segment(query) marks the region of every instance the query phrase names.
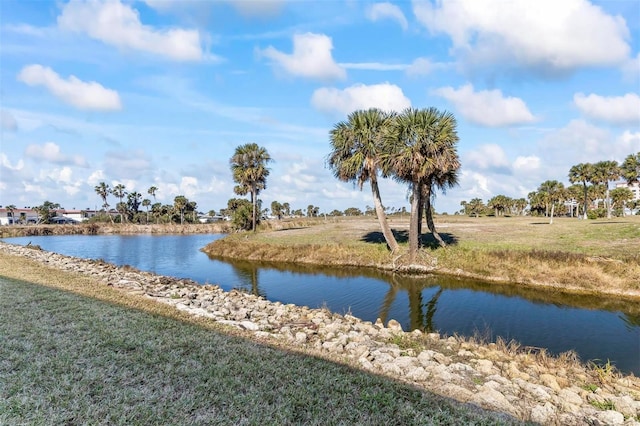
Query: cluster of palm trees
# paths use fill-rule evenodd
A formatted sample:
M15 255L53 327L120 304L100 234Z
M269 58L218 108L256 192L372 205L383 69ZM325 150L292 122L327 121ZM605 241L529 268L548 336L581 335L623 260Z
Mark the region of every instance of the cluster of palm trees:
M149 198L142 199L142 194L136 191L127 192L124 184L117 184L112 188L104 182L101 182L93 188L103 201L102 207L106 215L113 224L114 218L109 212L109 206L108 199L109 195L115 196L119 201L116 205L116 210L122 223L131 222L140 222L149 223L150 212L156 222L170 222L179 218L181 225L185 220L185 213L192 213L188 220L192 222L197 221L197 202L188 200L184 195L175 196L173 205L163 205L158 202L152 203ZM152 185L147 192L155 201L158 188ZM140 206L146 207L146 214L141 217Z
M399 113L387 112L375 108L351 112L346 121L338 122L330 132L330 141L332 150L327 159L327 163L336 178L346 182L354 182L361 188L367 180L371 186L375 209L386 243L392 252L399 251L399 245L386 219L378 184L379 176L392 178L409 186L411 208L409 238L409 260L414 261L419 250L423 214L433 236L442 246L446 245L435 229L432 216L432 199L437 188L444 190L457 184L460 165L457 149L458 140L456 119L453 114L433 108L422 109L408 108Z
M633 202L633 193L630 189L621 187L610 190L609 183L622 178L629 186L640 182L640 152L627 155L622 164L610 160L593 163L581 163L571 167L568 176L570 182L574 184L565 188L563 183L556 180L548 180L540 184L536 191L529 192L527 199L513 199L504 195L497 195L490 199L486 204L479 198L461 202L463 213L472 216L478 216L492 210L496 216L508 212L515 215L524 214L527 206L530 214L548 216L552 224L556 209L565 206L565 201L572 200L580 200L581 204L568 203L568 215L579 217L598 217L603 210L602 216L611 217L614 209L618 210L623 216L626 208L640 207L640 204ZM600 200L604 202L604 209L598 208Z
M640 152L633 154L629 154L620 166L616 161L608 160L595 163L582 163L572 166L569 172L569 179L571 183L582 185L583 193L583 218L587 217L589 201L598 199L596 193L602 188L604 188L604 196L607 218L611 218L612 209L612 205L609 187L609 182L622 178L630 185L640 182ZM627 188L618 188L623 200L626 194L627 200L631 198L632 194ZM592 197L590 197L589 191L591 187Z

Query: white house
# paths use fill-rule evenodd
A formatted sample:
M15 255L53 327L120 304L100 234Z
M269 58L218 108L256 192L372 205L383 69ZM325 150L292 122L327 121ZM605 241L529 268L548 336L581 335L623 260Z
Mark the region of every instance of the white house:
M8 225L20 223L37 223L39 217L37 212L35 210L28 208L18 208L11 210L4 208L0 208L0 225Z

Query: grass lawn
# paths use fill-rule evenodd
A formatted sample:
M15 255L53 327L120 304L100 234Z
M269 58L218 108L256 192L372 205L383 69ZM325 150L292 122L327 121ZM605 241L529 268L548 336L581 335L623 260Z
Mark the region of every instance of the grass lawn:
M224 333L204 326L153 312L152 301L145 302L137 309L46 286L0 277L0 424L20 425L79 424L139 425L162 424L188 425L341 424L392 425L516 424L500 415L481 411L416 389L407 385L328 361L285 351ZM27 261L16 268L24 268L25 278L34 273L44 277L43 270L34 270ZM103 288L99 297L107 299L118 290ZM44 280L59 280L65 276L51 273ZM78 278L68 274L70 282Z

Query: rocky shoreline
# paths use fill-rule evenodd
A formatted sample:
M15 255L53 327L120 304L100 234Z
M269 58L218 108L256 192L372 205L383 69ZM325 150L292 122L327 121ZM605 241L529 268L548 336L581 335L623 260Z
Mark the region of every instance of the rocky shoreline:
M435 333L404 332L398 322L392 320L385 326L380 320L374 324L348 315L333 314L326 310L271 302L256 296L236 291L227 292L214 285L200 285L190 280L163 276L97 261L76 258L27 247L0 242L0 250L10 255L22 256L57 269L84 274L127 293L140 295L238 330L248 337L357 366L373 373L388 375L436 393L525 420L552 425L640 425L640 379L633 376L622 376L605 368L591 368L577 362L571 354L554 358L532 348L519 348L515 345L480 344L454 337L445 338Z

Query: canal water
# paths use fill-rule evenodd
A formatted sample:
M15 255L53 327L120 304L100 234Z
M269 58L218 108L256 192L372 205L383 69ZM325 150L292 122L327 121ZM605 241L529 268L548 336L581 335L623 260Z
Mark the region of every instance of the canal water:
M573 349L583 361L592 360L599 363L612 362L620 371L640 375L640 305L623 300L559 294L530 289L436 276L424 278L409 277L356 268L299 267L279 264L247 262L227 262L210 258L199 249L223 235L194 234L190 235L96 235L36 236L4 239L7 243L39 245L45 250L82 258L99 259L119 265L129 265L139 269L173 277L190 278L202 284L216 284L226 290L236 289L261 295L269 300L308 306L312 308L324 307L341 314L349 313L367 321L396 319L407 330L437 331L446 335L478 336L493 342L499 337L507 341L513 339L525 346L544 348L555 355Z

